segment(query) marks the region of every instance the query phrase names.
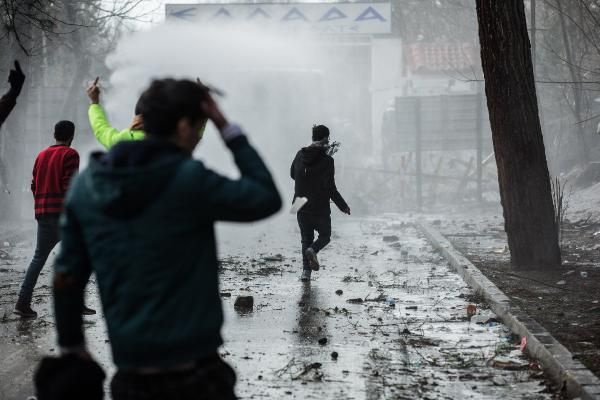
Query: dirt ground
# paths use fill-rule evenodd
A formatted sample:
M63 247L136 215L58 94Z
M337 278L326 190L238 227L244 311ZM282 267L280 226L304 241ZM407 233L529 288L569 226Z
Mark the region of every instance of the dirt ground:
M563 264L560 269L540 271L523 271L511 268L502 219L497 215L489 214L481 217L440 219L433 221L446 237L517 305L523 309L543 326L584 364L600 377L600 221L588 216L575 221L568 221L564 224L562 246Z

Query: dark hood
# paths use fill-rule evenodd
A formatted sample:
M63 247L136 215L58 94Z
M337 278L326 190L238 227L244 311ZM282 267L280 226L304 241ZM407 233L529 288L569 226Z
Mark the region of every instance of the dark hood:
M301 149L302 161L305 166L308 166L316 164L327 156L323 147L321 146L312 145Z
M300 149L301 161L305 168L306 174L309 175L316 173L321 172L322 169L326 168L325 160L329 157L326 153L325 150L322 146L312 145L310 146Z
M128 141L119 143L107 153L100 152L92 154L89 167L89 173L85 175L84 182L90 193L92 202L110 216L124 219L133 218L142 213L161 194L171 181L180 163L189 157L179 148L173 144L161 140L147 139L140 141Z

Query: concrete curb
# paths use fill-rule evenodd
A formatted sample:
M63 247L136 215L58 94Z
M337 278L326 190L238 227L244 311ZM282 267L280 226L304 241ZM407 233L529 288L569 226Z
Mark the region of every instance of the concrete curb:
M600 400L600 380L570 353L566 348L550 335L551 334L522 310L510 304L510 299L464 256L456 250L444 236L427 223L419 221L418 224L422 231L436 249L438 249L468 284L485 299L493 311L513 332L521 337L526 337L527 343L526 351L532 357L539 361L544 371L549 375L551 379L565 389L567 394L571 397L578 397L585 400Z

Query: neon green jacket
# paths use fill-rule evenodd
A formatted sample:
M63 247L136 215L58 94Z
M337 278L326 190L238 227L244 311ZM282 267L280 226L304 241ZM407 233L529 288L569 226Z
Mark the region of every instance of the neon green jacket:
M94 134L98 141L107 149L109 149L120 141L131 140L140 140L145 137L145 133L140 130L135 130L125 129L120 131L110 125L103 109L99 104L91 104L88 111L88 115L91 127Z

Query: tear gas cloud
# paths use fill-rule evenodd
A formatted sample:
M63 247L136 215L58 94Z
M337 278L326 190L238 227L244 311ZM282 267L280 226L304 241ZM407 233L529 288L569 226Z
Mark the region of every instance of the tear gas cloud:
M360 65L364 54L358 54L349 47L329 46L320 39L306 34L291 35L239 25L217 26L167 23L148 31L135 33L122 39L113 54L108 57L107 64L111 70L110 83L102 100L114 125L123 128L130 123L137 98L153 78L175 77L201 80L223 90L226 96L217 100L230 120L240 124L265 158L277 180L285 198L290 199L292 183L289 177L290 164L297 150L310 143L312 125L320 123L330 126L333 139L343 142L340 154L353 152L359 125L370 126L369 114L359 106L359 89L354 66ZM212 126L208 127L196 155L213 168L228 175L234 174L235 169Z

